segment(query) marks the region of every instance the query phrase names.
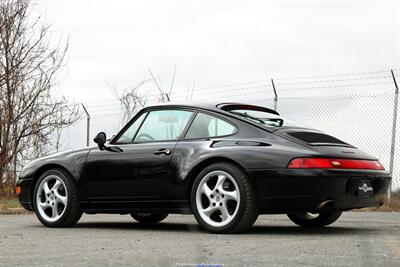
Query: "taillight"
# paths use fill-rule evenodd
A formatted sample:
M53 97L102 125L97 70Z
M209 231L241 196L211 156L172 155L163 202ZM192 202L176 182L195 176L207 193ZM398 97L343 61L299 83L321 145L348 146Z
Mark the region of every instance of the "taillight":
M289 163L288 168L306 168L304 169L313 168L326 168L349 169L355 169L376 170L384 170L383 165L379 161L371 160L342 159L320 158L295 158Z

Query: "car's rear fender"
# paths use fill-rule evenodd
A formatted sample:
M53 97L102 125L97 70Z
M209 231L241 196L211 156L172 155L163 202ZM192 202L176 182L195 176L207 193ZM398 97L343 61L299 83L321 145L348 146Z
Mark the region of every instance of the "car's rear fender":
M230 138L214 140L200 140L180 141L175 148L171 162L171 171L170 180L166 182L164 190L165 196L181 199L188 197L193 182L198 173L207 166L217 162L228 162L236 165L250 175L248 176L252 179L249 170L269 168L286 168L293 155L302 156L320 155L312 150L303 147L282 138L273 136L269 139L263 138ZM283 140L280 142L276 139ZM256 181L254 184L257 187Z

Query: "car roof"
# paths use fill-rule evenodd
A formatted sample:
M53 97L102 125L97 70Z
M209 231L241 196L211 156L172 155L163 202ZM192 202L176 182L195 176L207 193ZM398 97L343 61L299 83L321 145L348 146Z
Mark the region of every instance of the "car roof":
M145 108L154 108L177 107L186 107L199 108L213 111L222 112L227 112L234 109L243 109L263 111L269 113L277 115L279 115L279 113L274 110L265 107L254 105L242 103L230 102L222 102L224 103L216 102L191 102L190 104L186 103L173 103L169 102L167 103L162 103L155 105L148 106Z

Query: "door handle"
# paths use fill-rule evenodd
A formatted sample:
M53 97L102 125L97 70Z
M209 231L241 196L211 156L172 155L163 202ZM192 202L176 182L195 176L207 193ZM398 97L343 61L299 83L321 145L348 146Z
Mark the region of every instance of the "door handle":
M171 150L167 149L161 149L156 151L152 154L156 155L160 155L158 156L163 155L169 155L171 154Z

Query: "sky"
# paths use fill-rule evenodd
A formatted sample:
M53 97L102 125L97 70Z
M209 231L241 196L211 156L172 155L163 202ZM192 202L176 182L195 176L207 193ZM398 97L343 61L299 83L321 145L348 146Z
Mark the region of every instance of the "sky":
M114 97L110 88L115 87L121 90L149 77L149 68L160 80L164 87L168 88L176 65L176 78L173 91L176 95L183 94L192 83L198 88L238 82L284 77L365 72L387 70L400 67L400 2L392 1L212 1L205 0L199 1L140 1L38 0L35 10L45 15L47 22L53 24L54 36L68 37L70 41L67 66L60 78L57 91L79 102L95 102L108 101Z

